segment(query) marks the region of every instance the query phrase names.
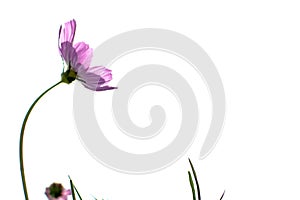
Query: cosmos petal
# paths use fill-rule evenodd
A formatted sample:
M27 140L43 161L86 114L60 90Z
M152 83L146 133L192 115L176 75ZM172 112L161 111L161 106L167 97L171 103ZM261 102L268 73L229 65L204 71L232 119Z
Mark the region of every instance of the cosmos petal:
M76 29L76 21L74 19L70 21L65 23L63 28L61 25L59 32L59 44L61 44L65 42L68 42L73 43Z
M93 73L96 74L101 77L104 81L104 83L106 83L110 81L111 79L112 81L112 77L111 70L108 69L103 66L93 66L95 67L90 67L88 70L89 73Z
M66 196L67 195L71 195L71 190L69 189L66 190L65 188L62 193L62 195Z
M97 91L103 91L108 90L117 89L117 87L105 86L99 86L94 90Z
M77 71L80 66L82 67L82 66L87 70L89 68L93 55L93 49L89 47L89 45L83 42L79 42L74 45L75 51L76 49L77 57L78 57L76 66L74 66L75 71Z
M91 67L86 70L82 68L79 68L78 72L77 76L78 75L80 80L84 80L82 84L87 88L96 91L100 91L112 89L116 89L116 87L105 86L105 84L109 82L112 78L111 70L108 69L102 66L93 66L95 67Z
M78 58L78 56L75 49L70 42L65 42L61 44L61 55L62 57L65 61L68 66L76 66ZM74 70L76 71L75 68Z

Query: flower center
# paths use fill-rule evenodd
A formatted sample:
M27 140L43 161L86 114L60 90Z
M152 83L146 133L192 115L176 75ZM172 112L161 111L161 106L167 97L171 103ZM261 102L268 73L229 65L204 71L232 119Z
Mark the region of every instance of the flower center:
M63 82L68 84L72 82L76 79L77 74L74 70L70 69L68 69L68 70L62 73L61 75L61 79Z
M61 196L63 189L63 188L62 184L54 183L52 184L51 184L49 188L50 192L50 195L55 198L57 198Z

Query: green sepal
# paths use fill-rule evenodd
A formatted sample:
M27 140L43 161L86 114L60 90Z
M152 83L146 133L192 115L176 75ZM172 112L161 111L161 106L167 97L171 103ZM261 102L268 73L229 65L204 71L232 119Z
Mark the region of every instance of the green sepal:
M77 76L77 74L74 70L70 69L68 69L68 70L64 72L61 74L61 78L62 82L69 84L75 80Z

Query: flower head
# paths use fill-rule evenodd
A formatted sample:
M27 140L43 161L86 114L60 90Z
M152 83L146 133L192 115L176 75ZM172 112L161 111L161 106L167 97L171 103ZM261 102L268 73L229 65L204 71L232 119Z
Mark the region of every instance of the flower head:
M58 40L59 50L61 56L64 62L67 66L67 70L62 73L62 81L66 83L70 83L76 79L82 82L85 87L91 90L100 91L113 89L117 88L105 85L113 78L110 70L102 66L95 66L91 67L90 65L93 54L93 50L89 46L89 45L83 42L79 42L75 44L73 44L76 28L76 21L73 19L60 27L59 32L59 36Z
M46 188L45 195L47 196L48 200L67 200L67 196L72 194L70 189L66 190L62 185L63 184L55 183L54 183L52 184L48 187Z

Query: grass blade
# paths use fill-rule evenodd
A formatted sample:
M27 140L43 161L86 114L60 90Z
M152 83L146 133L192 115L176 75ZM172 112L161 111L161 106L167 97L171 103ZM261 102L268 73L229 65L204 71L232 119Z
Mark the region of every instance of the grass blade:
M71 179L70 178L70 183L72 195L73 200L76 200L74 189L73 183Z
M80 200L82 200L82 198L80 194L79 193L79 192L75 186L74 184L74 188Z
M192 177L190 171L188 171L190 185L192 190L193 196L193 200L196 200L196 197L194 185Z
M82 198L80 194L79 193L79 192L73 183L73 182L70 177L71 176L68 176L70 180L72 193L72 197L74 194L74 196L73 200L76 200L75 195L76 192L80 200L82 200ZM74 188L75 189L75 192L74 192Z
M189 158L189 162L192 169L193 174L195 179L197 190L198 200L201 200L200 189L198 181L197 176L192 163L190 159Z

